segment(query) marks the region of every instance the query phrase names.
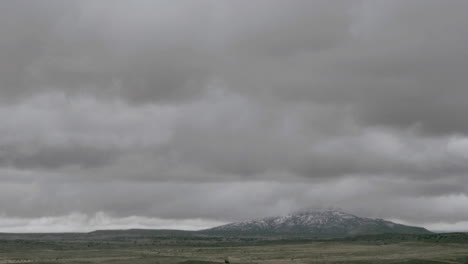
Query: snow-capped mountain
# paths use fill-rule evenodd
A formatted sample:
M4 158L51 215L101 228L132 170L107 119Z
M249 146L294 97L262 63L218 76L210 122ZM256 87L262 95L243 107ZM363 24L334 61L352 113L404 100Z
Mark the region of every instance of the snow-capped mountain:
M203 231L206 233L224 235L257 235L261 236L268 235L284 235L322 237L341 237L364 234L397 233L412 233L417 234L432 233L423 228L403 225L380 219L363 218L350 214L334 210L324 210L322 211L302 211L284 216L270 217L249 221L233 223L216 227Z

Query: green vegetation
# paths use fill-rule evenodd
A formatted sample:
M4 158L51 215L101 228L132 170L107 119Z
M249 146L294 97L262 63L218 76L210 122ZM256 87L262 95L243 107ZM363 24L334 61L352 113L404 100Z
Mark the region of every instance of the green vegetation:
M185 236L171 236L167 233L157 233L140 232L139 236L127 231L123 234L118 232L112 235L108 232L105 236L91 236L86 239L83 235L58 234L51 236L24 235L7 238L3 237L0 241L0 264L12 263L75 264L111 263L120 264L126 263L145 264L165 263L170 264L222 264L227 257L232 264L256 263L261 264L282 264L293 263L297 264L328 263L364 264L369 263L394 264L434 264L449 263L468 264L468 234L462 233L417 235L391 234L360 236L350 238L326 240L254 238Z
M397 234L390 233L386 234L370 235L365 235L346 238L341 240L348 241L368 242L373 243L379 242L386 243L396 243L401 242L416 241L438 243L455 243L468 244L468 233L450 233L428 234Z
M189 260L190 261L185 261L178 263L181 264L217 264L220 262L205 261Z

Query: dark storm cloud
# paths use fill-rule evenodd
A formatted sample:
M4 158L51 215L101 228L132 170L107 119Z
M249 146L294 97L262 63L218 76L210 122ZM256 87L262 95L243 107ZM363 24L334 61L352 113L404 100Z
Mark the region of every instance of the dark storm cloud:
M418 125L426 132L439 134L450 133L466 133L466 126L461 113L467 110L463 98L467 97L465 86L467 81L465 72L468 53L464 47L468 40L467 22L465 12L468 6L464 1L408 1L365 1L356 3L349 9L334 11L341 16L332 20L336 23L319 24L322 31L309 26L296 26L293 32L294 37L284 38L272 43L281 43L282 52L269 52L267 56L257 56L248 54L249 46L245 45L227 65L226 78L244 92L264 97L269 95L285 100L305 100L318 103L327 103L352 106L358 119L370 125L384 125L406 127ZM331 38L325 49L315 49L314 43L325 38L319 34L324 31L340 37ZM299 48L288 43L304 36L310 36L310 40L301 42L303 46ZM261 40L263 31L258 31L257 38ZM266 51L269 45L264 45ZM329 18L333 16L323 15Z
M121 97L132 102L157 102L188 100L202 96L211 82L219 78L226 82L231 90L288 100L307 100L313 102L351 105L355 110L358 119L370 125L384 125L405 127L419 125L425 131L433 133L465 133L467 129L461 113L467 110L463 98L467 97L465 89L468 33L465 14L468 4L463 1L442 2L438 1L303 1L299 0L292 2L259 0L255 1L184 1L180 3L165 1L99 1L46 1L31 4L25 1L3 1L2 32L2 95L18 96L53 89L104 97Z
M0 164L3 166L9 166L21 169L32 169L36 168L43 169L56 169L65 166L74 166L89 167L102 166L111 161L113 152L106 149L102 150L98 148L92 148L88 146L83 146L70 144L66 146L46 147L43 146L38 148L27 146L3 146L0 150Z
M137 1L130 3L126 1L47 1L39 3L29 3L29 1L2 1L1 6L3 23L1 28L2 40L0 51L1 57L2 95L15 98L40 92L46 90L60 90L72 94L89 94L102 97L122 96L127 100L139 102L177 100L198 95L213 74L209 67L211 54L207 53L209 28L212 23L210 17L212 13L208 5L189 1L175 5L165 1Z
M227 221L284 213L302 208L335 206L364 215L435 225L461 223L466 219L468 158L468 127L463 114L467 111L467 84L468 4L464 1L319 1L300 0L182 1L30 1L12 1L0 2L0 214L7 226L12 220L38 227L34 219L50 215L52 226L63 220L85 230L94 222L133 223L140 221L163 223L160 218L176 220Z

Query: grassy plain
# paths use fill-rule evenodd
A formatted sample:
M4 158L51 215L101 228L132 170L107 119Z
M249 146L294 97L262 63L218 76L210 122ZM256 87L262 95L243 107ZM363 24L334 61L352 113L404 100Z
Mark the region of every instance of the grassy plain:
M0 264L9 263L51 263L58 264L62 263L79 264L106 263L118 264L122 263L149 264L165 263L170 264L202 264L223 263L228 258L231 263L262 263L266 264L309 263L346 263L351 264L382 263L386 264L401 263L411 264L422 263L434 264L439 263L468 263L468 241L458 241L454 243L449 240L441 242L436 239L419 239L419 237L392 237L370 236L349 240L334 240L326 241L234 238L154 237L120 237L109 239L64 239L60 240L52 239L6 239L0 240Z

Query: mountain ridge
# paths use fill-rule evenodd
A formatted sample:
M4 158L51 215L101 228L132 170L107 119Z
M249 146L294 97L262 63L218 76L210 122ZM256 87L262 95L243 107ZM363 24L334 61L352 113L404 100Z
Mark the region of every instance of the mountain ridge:
M216 235L247 236L291 236L324 237L341 237L370 234L397 233L420 234L428 234L433 233L422 227L409 226L381 219L368 218L355 216L355 215L336 210L306 210L300 211L283 216L275 216L256 219L248 221L236 222L200 231L207 234Z
M273 216L246 221L231 223L207 229L195 231L167 229L121 229L97 230L89 232L51 233L0 233L0 239L17 239L32 238L49 240L50 239L88 238L99 239L118 237L202 237L210 236L225 237L258 237L307 238L340 238L364 235L385 234L434 234L423 227L408 226L381 219L359 217L355 215L336 210L329 209L327 210L303 210L283 216Z

